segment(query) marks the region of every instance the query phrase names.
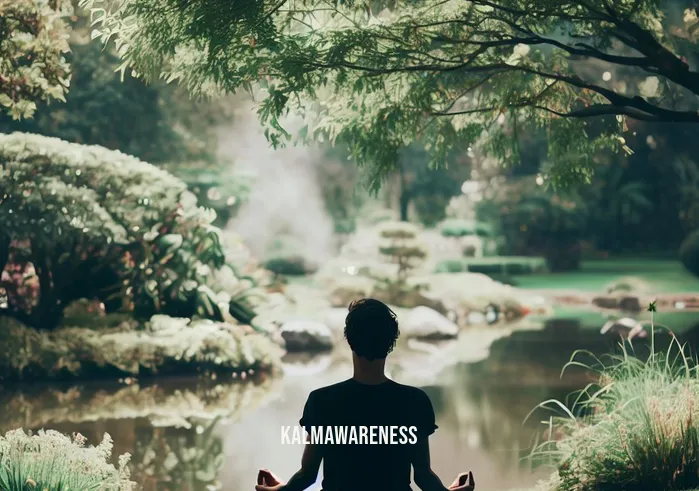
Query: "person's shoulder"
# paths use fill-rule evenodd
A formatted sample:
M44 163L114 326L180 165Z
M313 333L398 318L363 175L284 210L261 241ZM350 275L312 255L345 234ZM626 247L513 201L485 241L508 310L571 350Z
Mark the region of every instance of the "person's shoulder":
M394 382L396 389L400 391L408 397L413 398L419 400L425 400L429 401L429 397L426 392L422 389L418 387L413 386Z
M309 394L309 398L328 397L333 395L346 389L348 385L348 381L341 381L333 384L318 388L314 390Z

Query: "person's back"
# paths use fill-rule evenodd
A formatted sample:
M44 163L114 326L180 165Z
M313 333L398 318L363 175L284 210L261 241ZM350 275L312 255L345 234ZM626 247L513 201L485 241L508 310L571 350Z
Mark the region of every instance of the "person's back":
M400 384L388 379L384 373L386 358L395 347L399 334L398 323L395 315L384 303L371 299L364 299L350 305L345 324L345 337L352 350L354 373L351 379L313 391L308 397L300 423L305 427L310 439L304 450L301 469L285 485L268 470L259 471L257 491L302 491L315 482L322 460L324 468L323 491L410 491L410 470L413 466L415 483L424 491L474 491L473 477L470 472L459 476L448 489L431 470L428 437L437 429L433 407L427 395L420 389Z
M369 384L350 379L343 382L313 391L309 397L301 422L312 436L321 436L324 440L328 431L332 432L333 444L323 445L323 491L377 490L388 491L410 491L410 483L412 448L419 438L425 438L436 429L431 402L422 390L387 380L377 384Z

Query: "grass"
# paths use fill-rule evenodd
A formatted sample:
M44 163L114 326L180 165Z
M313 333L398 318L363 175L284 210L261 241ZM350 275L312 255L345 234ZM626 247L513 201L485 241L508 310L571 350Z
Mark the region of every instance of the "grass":
M55 431L39 431L36 435L26 434L23 429L7 432L4 437L0 436L0 491L134 491L137 484L131 481L127 466L130 456L126 454L120 457L118 468L109 463L112 453L112 441L109 435L105 434L103 442L96 447L85 447L85 438L78 434L72 438Z
M679 261L663 259L611 259L607 260L595 260L583 261L581 270L572 272L517 275L513 277L518 287L528 289L561 289L568 290L572 289L584 291L603 292L608 285L624 276L632 276L640 278L657 289L657 293L674 292L699 292L699 279L685 270Z
M649 356L640 356L626 349L609 364L605 364L590 353L576 352L567 366L581 366L599 372L599 382L581 391L570 410L561 401L547 400L536 408L553 408L558 414L548 419L549 434L559 433L561 438L544 442L536 446L530 458L538 460L543 458L556 465L556 473L538 488L550 491L650 491L690 490L699 488L699 370L696 360L687 354L686 348L675 341L666 352L656 352L654 342L656 332L652 332ZM593 358L596 365L590 366L578 361L583 353Z

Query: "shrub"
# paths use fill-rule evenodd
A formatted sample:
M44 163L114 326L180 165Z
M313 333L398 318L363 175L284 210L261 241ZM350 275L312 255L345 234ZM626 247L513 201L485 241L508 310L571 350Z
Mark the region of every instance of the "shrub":
M541 256L546 258L548 267L552 272L579 269L581 257L581 242L585 235L588 223L590 211L584 200L575 193L560 195L545 187L537 185L534 179L526 178L503 187L493 198L479 203L478 214L479 219L494 224L504 239L504 252L508 255Z
M687 270L695 276L699 276L699 230L696 230L687 237L682 243L679 254L681 262Z
M5 437L0 436L0 488L4 491L54 490L77 491L131 491L136 489L136 483L131 481L127 465L130 458L129 454L121 455L118 468L109 463L113 447L111 437L106 433L102 442L98 447L85 447L85 438L78 434L72 438L55 431L40 431L35 435L29 435L20 429L6 433Z
M548 442L538 448L539 452L556 457L558 464L559 489L570 491L617 490L624 491L688 489L699 488L699 409L696 402L699 397L699 373L696 365L676 341L666 353L656 353L652 344L650 356L644 361L625 350L623 355L615 358L613 365L600 368L601 377L597 386L591 386L583 393L588 395L579 407L589 415L576 418L571 411L565 409L567 416L557 420L565 435L559 442ZM557 407L564 408L563 404L556 402ZM679 347L679 352L674 352L674 347ZM581 364L573 359L572 364Z
M285 235L280 235L268 245L265 251L265 255L264 268L278 275L301 276L314 272L317 267L304 257L304 247L303 243L293 236Z
M216 216L213 212L197 206L195 197L187 191L184 183L166 172L132 157L96 146L84 146L37 135L15 133L0 136L0 244L0 266L7 303L1 310L36 328L54 328L60 321L63 310L71 301L82 298L98 298L112 311L121 308L147 318L157 312L189 317L196 313L213 318L220 317L211 292L204 286L211 271L223 266L225 259L218 229L210 225ZM28 291L35 292L35 299L21 301Z
M489 238L493 236L493 232L492 228L489 224L481 222L476 222L467 220L455 219L447 219L440 226L441 234L445 237L461 237L474 235L485 238Z

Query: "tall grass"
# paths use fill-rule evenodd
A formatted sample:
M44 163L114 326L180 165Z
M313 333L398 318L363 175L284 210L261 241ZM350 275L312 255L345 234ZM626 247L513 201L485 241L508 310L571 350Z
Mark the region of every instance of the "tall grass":
M101 444L95 447L85 447L85 437L78 435L71 438L56 431L40 431L35 435L30 435L19 429L7 433L4 437L0 436L0 491L132 491L136 489L136 483L130 481L130 476L127 466L130 456L126 454L120 457L118 468L109 463L113 447L111 437L106 433Z
M546 401L537 407L555 407L561 415L547 421L552 430L562 432L562 438L537 445L531 457L549 457L558 465L553 488L560 491L655 491L699 489L699 371L697 362L675 338L667 352L655 352L655 326L651 323L651 344L649 357L640 357L623 343L621 355L612 357L612 363L605 364L588 352L580 351L574 353L564 370L570 366L579 366L599 372L599 381L580 392L572 410L559 401ZM579 361L579 357L586 354L596 361L592 366Z

